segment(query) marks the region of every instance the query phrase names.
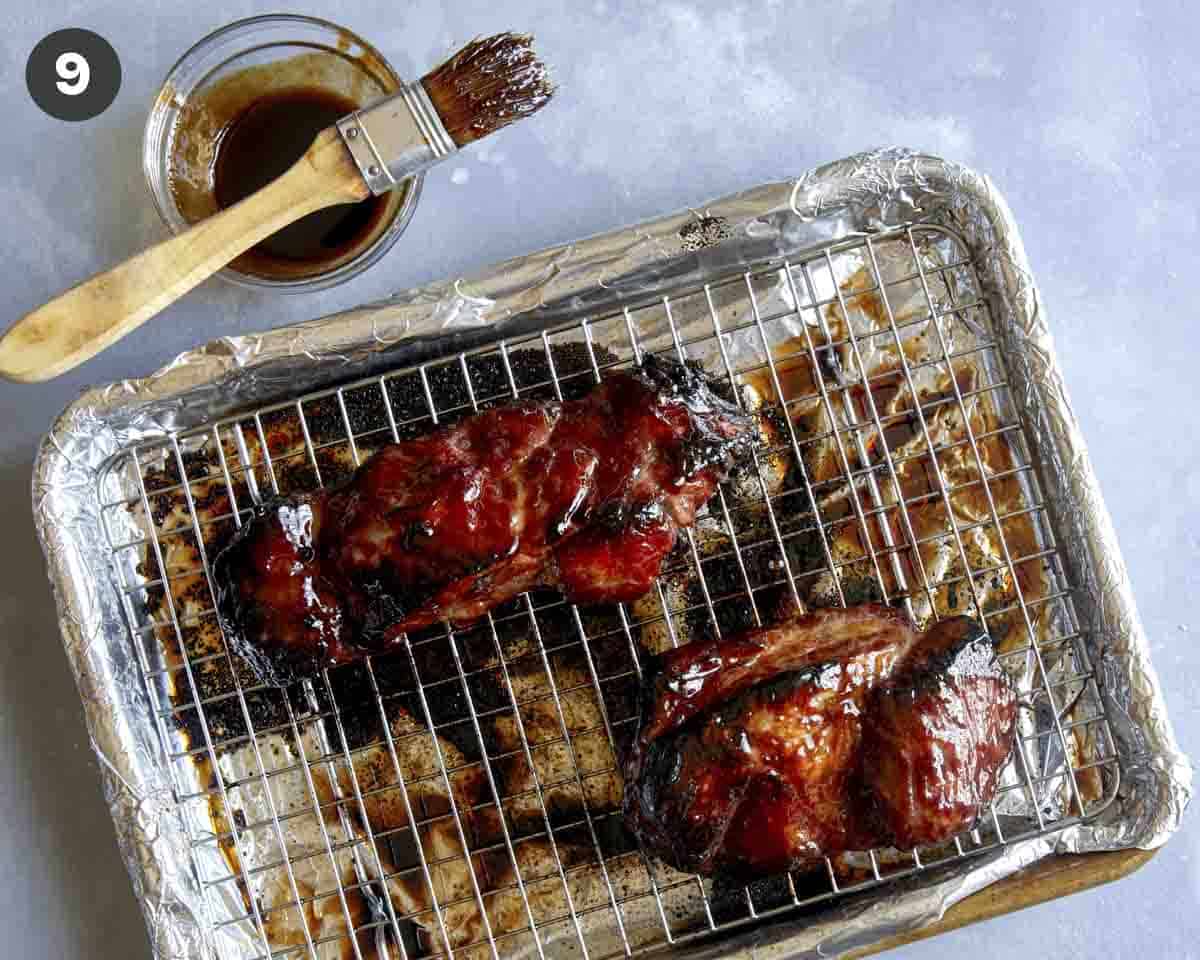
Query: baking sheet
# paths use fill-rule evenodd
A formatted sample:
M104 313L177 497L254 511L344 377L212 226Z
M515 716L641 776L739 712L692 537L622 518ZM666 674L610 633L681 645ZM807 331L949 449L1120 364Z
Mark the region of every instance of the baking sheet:
M1175 830L1190 794L1191 768L1174 741L1114 535L1057 369L1046 320L1010 213L986 178L941 159L893 150L853 156L785 183L771 184L657 221L509 261L479 274L415 290L338 316L253 336L226 339L187 353L153 376L92 390L63 413L43 445L34 471L34 508L58 603L64 640L79 685L123 851L159 957L216 956L211 907L198 891L197 866L152 710L153 691L143 679L142 650L132 643L119 588L105 547L99 476L119 451L242 409L527 332L787 258L795 260L824 245L912 222L949 228L968 245L1004 355L1013 403L1024 423L1070 583L1121 762L1120 793L1097 820L959 864L944 877L921 875L896 893L836 904L820 915L739 934L711 948L722 954L771 940L783 954L819 950L824 957L930 920L975 889L1051 852L1158 846Z

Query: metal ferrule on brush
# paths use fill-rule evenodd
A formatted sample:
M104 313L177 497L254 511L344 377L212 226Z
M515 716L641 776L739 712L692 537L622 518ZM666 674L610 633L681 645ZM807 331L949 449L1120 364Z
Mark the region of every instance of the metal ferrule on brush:
M458 150L421 82L407 84L397 93L339 120L336 126L372 194L379 195L393 189L404 179L414 175L443 160Z

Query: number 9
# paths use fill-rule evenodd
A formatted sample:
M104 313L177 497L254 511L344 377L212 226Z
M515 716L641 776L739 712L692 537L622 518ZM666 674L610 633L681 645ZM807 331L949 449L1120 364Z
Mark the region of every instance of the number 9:
M56 84L57 89L62 93L68 96L75 96L85 92L90 82L90 66L86 58L76 52L66 52L59 55L55 63L56 75L61 78Z

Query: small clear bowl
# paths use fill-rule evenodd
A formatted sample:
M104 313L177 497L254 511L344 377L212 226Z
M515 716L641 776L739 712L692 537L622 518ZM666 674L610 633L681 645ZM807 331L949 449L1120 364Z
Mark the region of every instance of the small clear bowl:
M212 194L213 163L223 128L257 96L298 86L327 88L361 106L398 90L403 80L376 49L348 30L330 22L306 16L281 14L252 17L230 24L205 37L183 55L168 74L149 114L143 141L143 169L158 212L172 233L178 233L218 209ZM346 281L379 260L404 232L417 205L423 180L420 174L393 191L372 235L358 248L314 274L286 278L266 277L227 267L219 275L241 286L292 293L320 290Z

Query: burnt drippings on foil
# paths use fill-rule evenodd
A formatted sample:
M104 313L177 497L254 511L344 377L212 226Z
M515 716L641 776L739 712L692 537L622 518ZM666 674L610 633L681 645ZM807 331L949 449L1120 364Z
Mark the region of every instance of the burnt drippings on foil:
M695 251L716 245L733 235L725 217L703 216L688 222L679 229L678 234L684 251Z

